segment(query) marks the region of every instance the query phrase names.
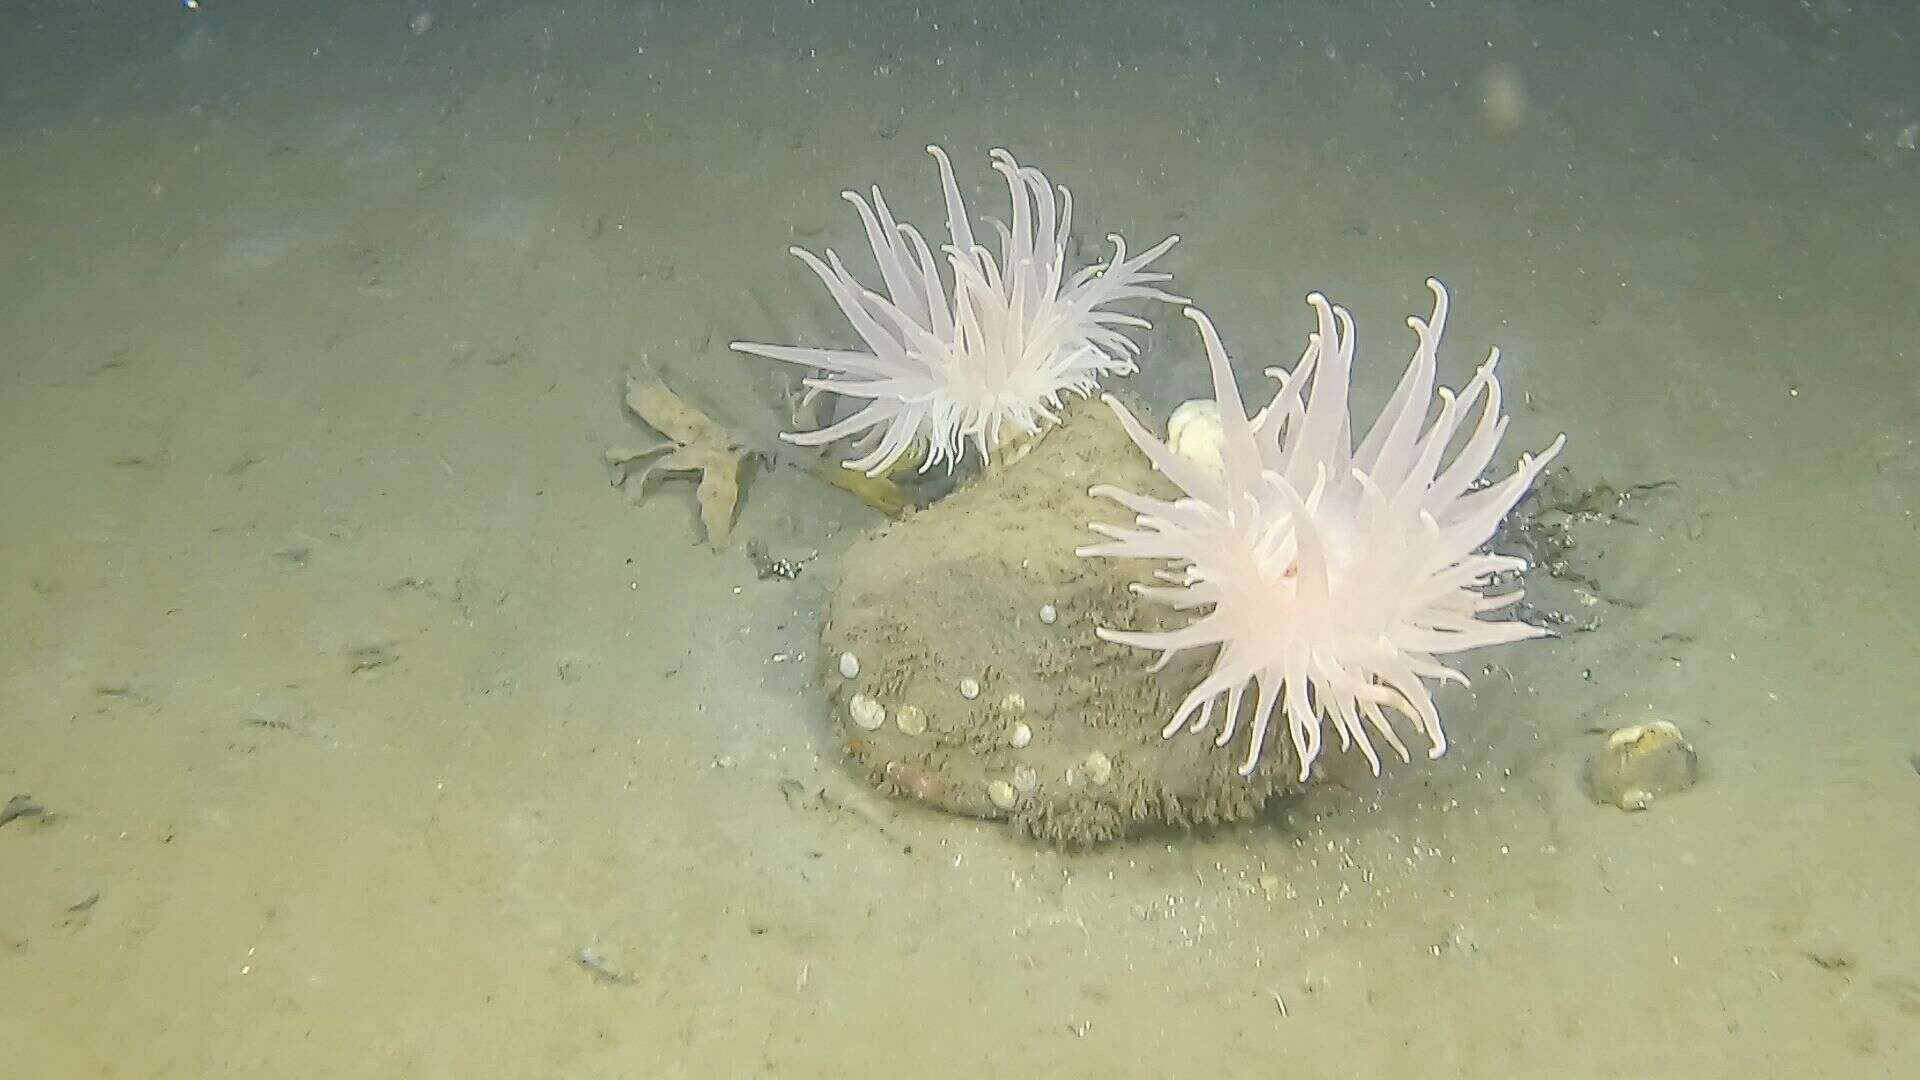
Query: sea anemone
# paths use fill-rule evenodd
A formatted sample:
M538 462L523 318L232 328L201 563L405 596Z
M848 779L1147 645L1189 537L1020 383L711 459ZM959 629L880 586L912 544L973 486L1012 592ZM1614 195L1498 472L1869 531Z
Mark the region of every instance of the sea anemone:
M1257 687L1242 775L1258 764L1276 708L1283 708L1303 780L1321 752L1323 722L1330 721L1345 748L1357 744L1377 775L1381 766L1369 730L1409 761L1387 713L1396 713L1429 741L1429 757L1440 757L1447 745L1426 680L1468 682L1437 658L1468 649L1540 636L1546 632L1523 622L1478 617L1517 602L1520 590L1489 592L1496 577L1525 569L1523 560L1479 551L1564 443L1564 435L1502 480L1480 482L1505 430L1495 348L1461 393L1435 388L1437 347L1447 315L1448 295L1440 282L1428 279L1435 303L1430 319L1408 318L1418 344L1398 387L1357 449L1352 446L1348 396L1354 341L1351 315L1316 293L1308 297L1319 325L1294 371L1267 370L1281 385L1267 409L1249 420L1219 336L1207 316L1189 307L1208 355L1222 422L1224 469L1218 474L1176 455L1109 395L1106 399L1136 444L1186 496L1170 501L1103 486L1092 489L1135 512L1133 527L1093 524L1109 541L1080 549L1081 556L1162 560L1161 585L1136 584L1135 592L1177 610L1201 613L1176 628L1158 632L1098 629L1104 640L1162 651L1156 670L1182 650L1215 647L1212 668L1179 705L1161 733L1169 739L1184 723L1203 731L1225 698L1216 746L1231 741L1250 683ZM1465 415L1479 404L1479 420L1449 459L1447 452ZM1428 423L1429 404L1437 393L1438 414Z
M998 261L975 239L949 160L940 148L928 147L940 170L951 243L940 248L951 270L947 284L925 239L913 226L896 222L876 186L870 203L852 190L842 194L858 210L887 295L861 286L830 248L823 259L798 247L789 250L817 274L866 346L850 350L734 342L736 350L816 369L804 381L810 397L821 390L865 402L848 416L814 430L782 435L792 443L814 447L854 436L858 457L844 464L874 476L888 470L918 442L926 445L922 471L944 461L951 470L971 441L985 460L1006 436L1036 434L1055 421L1065 393L1089 394L1102 376L1132 373L1138 347L1121 329L1149 327L1148 321L1109 308L1129 300L1185 301L1155 286L1171 277L1145 268L1178 241L1174 235L1131 259L1120 236L1110 234L1112 258L1069 275L1066 266L1072 202L1066 187L1055 189L1037 169L1020 166L1006 150L992 150L993 166L1009 183L1012 225L993 222L1002 243Z

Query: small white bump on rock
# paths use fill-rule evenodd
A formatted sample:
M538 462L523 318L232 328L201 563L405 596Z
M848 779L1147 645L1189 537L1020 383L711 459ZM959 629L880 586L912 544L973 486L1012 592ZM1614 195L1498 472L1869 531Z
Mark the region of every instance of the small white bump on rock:
M842 677L850 680L856 678L860 671L860 665L857 657L852 652L844 652L839 656L838 663L839 671Z
M1054 625L1058 618L1057 608L1051 603L1046 603L1041 606L1038 613L1040 621L1046 625Z
M1002 810L1009 810L1013 808L1017 800L1017 794L1013 785L1006 780L994 780L988 786L988 792L990 800L994 806Z
M1031 743L1033 736L1032 730L1026 722L1020 722L1013 725L1008 738L1009 745L1016 749L1024 748Z
M854 694L849 704L849 714L855 724L865 730L876 730L882 726L886 719L886 710L878 701L864 694Z

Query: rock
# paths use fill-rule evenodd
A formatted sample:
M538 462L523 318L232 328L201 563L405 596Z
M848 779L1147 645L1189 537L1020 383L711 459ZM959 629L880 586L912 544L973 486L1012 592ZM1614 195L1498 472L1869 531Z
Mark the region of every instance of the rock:
M937 503L863 537L848 551L827 609L821 657L851 652L862 658L859 691L896 716L909 707L925 715L916 732L856 726L844 703L855 693L829 658L821 670L841 742L878 787L950 812L1006 820L1027 836L1062 845L1083 846L1157 827L1185 827L1248 819L1273 797L1299 789L1292 753L1269 751L1251 777L1236 773L1244 750L1184 731L1165 741L1159 733L1181 698L1204 673L1205 654L1178 656L1157 675L1149 671L1154 655L1097 639L1095 625L1153 629L1175 624L1181 614L1137 600L1128 585L1150 579L1152 567L1133 561L1080 559L1074 548L1093 541L1088 522L1123 520L1124 511L1087 493L1093 483L1113 483L1133 491L1171 493L1101 402L1073 402L1063 420L1018 463L993 468ZM1037 614L1043 602L1053 610L1051 621ZM955 693L964 678L975 694Z
M1644 810L1660 797L1692 788L1699 776L1696 750L1675 725L1662 719L1647 723L1619 728L1609 733L1602 748L1588 761L1586 779L1588 793L1596 802L1629 811Z

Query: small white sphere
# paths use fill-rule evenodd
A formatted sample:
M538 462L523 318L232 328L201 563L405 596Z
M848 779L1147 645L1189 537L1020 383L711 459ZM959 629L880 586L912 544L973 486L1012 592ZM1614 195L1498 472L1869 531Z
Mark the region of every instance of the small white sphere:
M1033 735L1031 728L1026 722L1015 723L1009 734L1009 744L1016 749L1024 748L1031 743Z
M840 656L838 662L839 670L842 676L847 679L852 679L858 676L860 669L859 661L855 655L850 652L843 652Z
M964 677L959 684L959 691L962 697L968 700L973 700L979 697L981 690L979 682L974 677Z
M1168 423L1168 447L1176 455L1206 470L1217 478L1224 479L1224 430L1218 403L1212 399L1197 399L1183 403L1175 409Z
M1051 603L1046 603L1041 606L1038 613L1040 621L1046 625L1052 625L1057 621L1058 615L1056 607Z

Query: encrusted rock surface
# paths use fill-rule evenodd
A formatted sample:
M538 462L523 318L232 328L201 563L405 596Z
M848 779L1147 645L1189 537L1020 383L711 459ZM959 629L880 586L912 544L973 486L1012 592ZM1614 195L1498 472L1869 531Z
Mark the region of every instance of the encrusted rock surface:
M1102 404L1076 401L1063 424L1040 440L1023 460L993 469L933 506L880 529L853 545L829 605L821 655L837 734L874 782L895 794L958 813L1006 820L1028 836L1068 846L1101 842L1158 826L1184 827L1250 818L1271 798L1296 789L1296 764L1282 739L1251 777L1238 775L1245 732L1228 748L1215 747L1211 731L1162 740L1160 730L1210 655L1183 655L1157 674L1148 673L1155 654L1098 640L1096 625L1157 629L1180 616L1134 598L1127 586L1151 578L1151 563L1077 557L1074 548L1097 539L1085 527L1093 520L1116 521L1124 511L1087 493L1094 482L1171 495ZM873 731L855 725L848 710L856 693L881 703L889 720ZM842 677L839 656L857 656L857 678Z

